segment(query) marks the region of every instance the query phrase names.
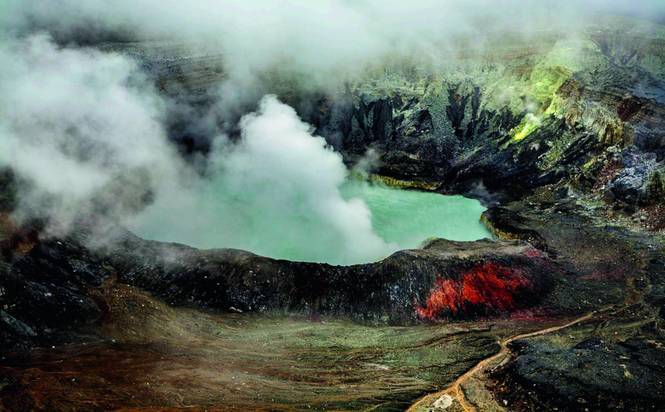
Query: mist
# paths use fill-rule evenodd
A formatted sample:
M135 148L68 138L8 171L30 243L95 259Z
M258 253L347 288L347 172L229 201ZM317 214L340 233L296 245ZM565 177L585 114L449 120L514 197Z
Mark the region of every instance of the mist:
M10 167L23 182L19 187L19 206L15 214L18 219L35 216L50 217L48 230L65 233L78 215L97 206L104 208L106 213L116 212L123 213L123 208L138 207L152 191L158 191L163 182L174 182L186 173L180 157L167 139L162 123L165 104L133 61L122 56L85 48L59 48L46 35L37 35L0 44L0 112L0 166Z
M156 210L189 211L190 222L175 221L173 225L188 225L193 244L216 216L224 216L216 229L233 245L261 253L264 247L245 230L270 227L274 240L287 235L302 246L322 244L343 244L338 261L359 259L357 254L381 257L397 248L379 237L372 229L370 211L360 199L345 199L339 191L349 173L338 154L332 151L291 108L266 94L265 78L275 73L292 79L289 87L330 93L390 59L417 60L424 67L438 67L456 60L460 52L491 50L493 42L506 33L528 42L546 32L565 39L587 29L597 14L618 13L652 18L665 15L665 5L660 1L567 1L551 3L510 0L434 1L327 0L308 1L118 0L4 0L0 17L0 167L10 167L21 181L15 219L46 217L49 233L65 234L79 217L100 212L134 228L160 224ZM154 80L137 59L101 47L109 42L153 41L166 41L200 53L221 54L224 78L213 90L210 114L190 119L194 127L203 122L220 123L237 111L245 115L239 123L240 141L234 142L225 136L223 127L202 126L213 147L207 159L184 160L167 135L168 116L188 112L155 88ZM298 230L295 221L313 223ZM260 209L262 213L244 217L243 213Z
M414 59L420 67L448 65L461 53L492 50L497 40L507 35L529 41L544 34L551 34L560 39L577 35L604 14L628 14L646 17L665 16L665 5L660 1L649 0L577 1L538 2L518 0L416 0L412 1L388 0L327 0L315 1L281 0L259 0L246 2L227 0L196 0L185 2L174 0L109 1L101 0L8 0L5 26L8 32L18 34L46 30L61 44L83 44L108 40L169 40L199 51L222 54L226 79L220 86L220 112L233 109L236 105L256 102L266 90L259 79L275 70L297 80L294 87L333 90L345 82L362 75L371 67L381 67L387 58Z
M357 198L345 199L339 190L348 177L348 171L343 163L341 155L329 148L323 138L311 134L311 127L299 119L294 109L280 102L273 96L266 96L261 101L257 112L248 114L240 121L242 138L237 145L219 145L213 151L209 178L198 181L188 188L181 188L171 196L162 196L143 212L131 219L128 226L137 232L159 240L178 241L201 247L230 247L244 249L268 256L333 263L354 263L379 259L398 249L398 245L385 242L373 231L370 211L365 203ZM168 215L172 218L167 226L163 221Z

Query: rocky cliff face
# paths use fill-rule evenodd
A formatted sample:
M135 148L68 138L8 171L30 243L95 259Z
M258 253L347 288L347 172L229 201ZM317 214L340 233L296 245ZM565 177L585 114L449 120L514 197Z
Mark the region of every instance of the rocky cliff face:
M616 46L618 33L608 31L596 33L578 44L554 43L546 51L516 57L502 56L478 70L471 61L440 76L413 80L398 76L378 84L360 85L339 101L325 102L327 107L311 116L313 122L332 143L349 156L360 155L370 146L381 152L382 163L377 172L397 179L437 181L440 191L464 192L481 183L492 192L502 192L510 198L518 198L538 187L561 182L590 186L603 179L602 193L634 206L657 203L664 158L662 74L646 69L654 59L662 59L661 52L650 42L659 43L657 39L645 39L628 50L628 45ZM614 167L613 176L607 176L607 170Z

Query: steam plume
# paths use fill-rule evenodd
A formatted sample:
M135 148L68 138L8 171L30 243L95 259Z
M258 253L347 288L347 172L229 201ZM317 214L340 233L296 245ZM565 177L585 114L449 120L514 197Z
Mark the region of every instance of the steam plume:
M328 148L323 138L311 135L311 127L300 120L292 108L280 102L273 96L267 96L262 99L257 112L246 115L241 121L242 137L240 144L229 148L221 147L216 150L213 160L214 170L211 180L182 192L178 198L162 197L143 214L137 216L133 227L163 240L177 240L204 247L221 246L241 248L267 255L295 259L346 263L378 259L397 249L397 245L389 245L373 232L370 211L360 199L345 200L340 193L340 187L347 178L347 170L340 155ZM164 215L174 217L167 227L163 223ZM180 239L167 239L177 233Z

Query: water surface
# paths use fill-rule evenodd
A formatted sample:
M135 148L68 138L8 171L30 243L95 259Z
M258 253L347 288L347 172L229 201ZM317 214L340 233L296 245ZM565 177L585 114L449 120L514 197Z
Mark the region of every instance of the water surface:
M326 210L326 201L313 207L307 196L290 195L286 200L277 193L272 197L265 197L265 188L259 192L239 189L226 184L211 184L187 194L187 197L167 205L158 205L149 209L129 226L138 234L149 239L187 244L199 248L233 248L247 250L263 256L300 261L325 262L335 264L365 263L379 260L400 249L418 248L426 239L434 237L463 241L475 240L491 236L478 219L485 209L478 201L460 196L446 196L433 193L398 189L354 180L345 182L339 189L343 201L352 202L354 213L370 213L372 232L369 238L365 230L358 229L359 239L349 240L349 232L353 233L354 227L339 227L345 216L330 216L340 209L333 206Z
M476 200L457 195L449 196L434 193L391 188L386 186L354 182L350 182L342 187L342 194L347 198L358 197L366 203L372 214L372 227L386 241L397 244L403 249L418 247L425 240L432 237L444 238L449 240L470 241L491 236L480 220L480 216L486 209Z

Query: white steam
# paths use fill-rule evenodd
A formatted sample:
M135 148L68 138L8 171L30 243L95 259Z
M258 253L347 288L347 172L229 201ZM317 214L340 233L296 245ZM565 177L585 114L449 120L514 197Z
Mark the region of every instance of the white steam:
M292 108L280 102L273 96L266 96L261 101L258 112L246 115L241 121L242 138L240 143L230 148L218 148L213 157L213 176L208 180L181 191L178 197L162 197L142 214L136 217L131 227L140 232L162 240L182 241L193 245L242 248L264 255L336 263L362 262L379 259L396 250L398 245L385 243L373 230L370 211L363 201L356 199L345 200L340 192L340 186L345 182L348 173L340 155L327 147L324 138L311 135L311 127L300 120ZM168 226L164 225L164 216L174 216Z
M340 155L327 147L323 138L311 136L311 127L300 120L293 109L269 95L262 100L257 113L247 115L240 121L241 141L234 145L220 136L210 159L207 177L199 177L183 161L167 138L163 125L168 102L160 98L133 61L120 55L84 48L58 48L44 34L4 43L0 48L0 59L6 63L0 67L0 166L12 168L21 180L16 218L38 216L49 217L49 232L62 235L78 219L100 206L106 214L109 208L119 208L114 217L137 229L178 233L181 238L170 240L210 246L243 248L259 253L341 263L378 259L397 249L373 232L370 211L360 199L343 199L340 189L348 173ZM152 205L144 212L134 215L149 200ZM164 215L175 218L164 223Z
M180 160L167 142L161 122L163 104L132 61L119 55L104 53L91 49L60 49L45 36L40 35L21 40L10 41L0 44L0 122L0 166L9 166L27 183L20 185L22 206L19 211L57 216L54 222L65 228L76 216L86 202L121 190L126 198L140 194L127 189L134 184L141 193L149 184L174 179L179 175ZM116 199L133 203L139 200ZM116 187L120 180L123 187Z

